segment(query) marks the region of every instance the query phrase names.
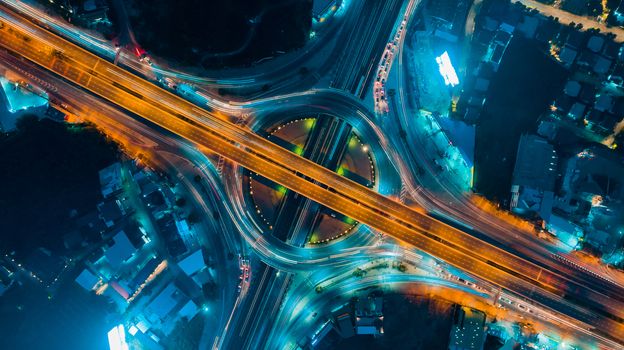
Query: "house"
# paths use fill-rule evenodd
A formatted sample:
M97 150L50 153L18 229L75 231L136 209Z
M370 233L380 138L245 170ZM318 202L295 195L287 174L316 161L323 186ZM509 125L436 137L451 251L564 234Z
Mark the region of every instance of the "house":
M101 192L104 198L107 198L118 193L122 191L122 173L121 164L117 162L99 171L99 179L101 188Z
M569 96L572 97L577 97L579 94L581 90L581 84L577 81L573 80L569 80L566 84L564 88L564 93Z
M120 221L124 214L123 213L116 200L112 199L103 202L98 204L97 208L100 214L100 217L105 224L109 228L113 226Z
M198 309L197 305L188 298L173 282L170 282L146 305L144 313L147 319L151 324L162 325L166 323L171 326L172 322L168 322L177 319L182 316L190 319L197 313ZM173 328L173 327L160 328L166 336Z
M203 254L201 249L197 250L185 258L178 262L178 265L182 271L194 281L200 287L204 284L210 281L211 277L207 269L204 259Z
M105 250L104 256L113 268L116 269L120 267L121 265L132 257L136 251L136 248L132 244L123 230L120 230L113 238L113 244Z
M585 111L586 107L583 103L577 102L575 102L570 109L567 115L570 119L575 120L579 120L583 118Z
M75 280L81 287L88 291L92 291L97 285L100 281L100 279L90 271L86 268L78 275L78 276Z
M153 317L149 320L155 322L164 320L169 314L176 306L178 304L179 300L185 298L178 289L171 281L160 293L158 293L146 307L146 311Z
M592 35L594 36L591 36L587 43L587 48L592 51L596 53L599 53L602 49L605 41L603 36L596 35Z
M592 68L592 70L596 73L600 75L604 75L608 73L610 70L613 63L612 60L606 58L600 55L596 55L596 58Z
M559 54L559 59L564 65L565 66L569 68L573 65L577 56L577 50L567 45L565 45Z

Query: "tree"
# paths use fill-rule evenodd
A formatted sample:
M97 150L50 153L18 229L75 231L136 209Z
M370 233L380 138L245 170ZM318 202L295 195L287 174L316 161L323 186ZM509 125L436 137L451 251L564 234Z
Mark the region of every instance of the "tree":
M175 200L175 202L176 206L181 207L183 207L186 203L186 199L184 197L180 197Z
M407 269L407 267L402 263L400 263L397 268L400 272L405 272Z
M353 276L358 277L363 277L366 273L366 271L365 271L360 268L355 268L357 269L353 272Z
M199 222L200 221L200 217L198 213L196 211L192 211L187 217L187 220L189 224L194 224Z

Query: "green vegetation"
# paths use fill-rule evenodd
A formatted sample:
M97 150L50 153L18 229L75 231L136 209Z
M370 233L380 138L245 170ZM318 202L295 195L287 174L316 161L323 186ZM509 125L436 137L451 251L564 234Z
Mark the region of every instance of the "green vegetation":
M45 119L40 121L34 116L25 116L17 122L17 131L0 135L0 202L0 218L2 237L0 244L2 251L16 250L18 254L27 254L33 247L42 246L55 250L62 249L62 237L71 222L70 216L73 210L78 216L83 212L95 209L97 202L101 199L98 171L118 159L119 151L116 145L107 139L93 127L89 125L79 125L61 124Z
M342 340L335 348L340 349L423 349L447 349L452 322L451 303L438 299L431 299L418 296L392 294L384 296L384 337L374 338L370 336L357 336Z
M567 74L565 69L551 59L535 43L515 37L507 49L500 68L492 81L489 96L476 131L475 160L475 186L477 191L492 199L502 200L508 198L519 137L523 133L536 131L538 118L547 111L557 92L561 91Z
M165 0L143 1L136 0L127 3L129 16L138 41L142 46L156 55L178 61L184 64L199 65L206 67L217 67L233 65L247 65L265 57L271 56L277 51L285 51L303 46L309 37L312 2L307 0L283 1L266 0L250 1L239 0L221 1L181 0Z
M198 315L189 321L185 319L179 320L173 331L169 337L165 339L165 343L164 344L166 349L185 350L195 350L199 348L200 342L205 320L201 315Z

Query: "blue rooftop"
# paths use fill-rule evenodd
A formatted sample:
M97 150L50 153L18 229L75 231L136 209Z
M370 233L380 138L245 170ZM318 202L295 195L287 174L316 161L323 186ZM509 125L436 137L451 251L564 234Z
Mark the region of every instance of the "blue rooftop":
M166 288L162 291L152 300L148 306L148 309L153 313L157 315L161 319L165 317L171 312L178 302L174 295L177 293L177 288L173 283L169 283Z
M205 266L203 254L201 248L182 260L178 263L179 267L184 271L184 273L190 276L197 272Z
M87 290L91 290L97 283L99 280L99 278L95 276L95 275L85 268L79 275L75 280L80 286Z
M132 245L125 232L122 230L113 237L114 243L111 247L106 250L105 255L108 260L113 267L118 267L124 262L130 258L137 249Z

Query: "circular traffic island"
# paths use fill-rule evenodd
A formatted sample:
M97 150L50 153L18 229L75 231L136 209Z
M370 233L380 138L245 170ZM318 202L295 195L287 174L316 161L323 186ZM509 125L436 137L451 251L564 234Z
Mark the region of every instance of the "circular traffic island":
M295 118L269 126L261 133L269 140L295 153L335 171L340 175L371 188L375 187L376 177L375 163L369 146L357 134L356 130L344 121L328 114L319 113ZM243 178L247 191L248 207L253 208L253 215L260 226L267 232L290 244L302 246L308 244L316 244L328 242L347 235L359 224L354 220L305 198L295 192L254 173L246 172Z

